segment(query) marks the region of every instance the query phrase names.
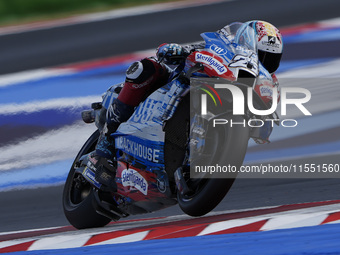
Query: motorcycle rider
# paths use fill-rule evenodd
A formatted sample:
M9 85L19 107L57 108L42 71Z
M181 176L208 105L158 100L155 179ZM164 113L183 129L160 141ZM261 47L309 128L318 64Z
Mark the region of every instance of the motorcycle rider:
M171 74L171 69L166 65L178 65L184 61L188 55L196 50L204 48L205 43L203 42L195 45L180 46L174 43L160 45L157 49L156 53L157 59L153 57L149 57L133 63L126 71L126 79L124 85L115 101L110 106L107 110L106 117L106 124L98 140L95 152L90 154L89 159L95 169L95 177L98 182L104 185L103 190L114 192L118 189L115 181L116 169L114 159L114 140L111 136L118 128L121 123L127 121L134 112L134 108L140 104L146 97L159 88L166 84ZM254 20L254 21L245 22L256 31L258 54L259 60L272 76L274 82L278 82L274 73L279 66L282 54L283 46L282 38L278 29L270 23L263 21ZM218 33L224 35L223 27Z

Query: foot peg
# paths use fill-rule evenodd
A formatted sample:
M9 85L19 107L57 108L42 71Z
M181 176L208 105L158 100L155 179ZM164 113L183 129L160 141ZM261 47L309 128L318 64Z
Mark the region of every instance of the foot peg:
M117 190L117 185L115 181L115 173L110 171L102 166L99 166L96 170L95 174L95 178L98 182L102 184L101 189L101 190L111 192L116 192Z

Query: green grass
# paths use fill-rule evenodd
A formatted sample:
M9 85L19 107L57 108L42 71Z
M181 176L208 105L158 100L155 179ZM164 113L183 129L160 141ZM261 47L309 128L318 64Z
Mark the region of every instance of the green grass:
M6 25L50 19L66 17L67 16L91 12L105 11L117 8L164 2L168 2L172 0L161 1L163 0L0 0L0 25Z

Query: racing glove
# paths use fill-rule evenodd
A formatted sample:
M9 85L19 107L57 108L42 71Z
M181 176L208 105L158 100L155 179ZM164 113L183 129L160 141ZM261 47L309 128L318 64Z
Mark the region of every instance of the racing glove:
M162 61L166 64L173 65L177 65L181 63L185 58L188 55L184 48L178 44L174 43L170 43L170 44L165 43L160 45L157 49L156 54L159 61L162 62Z

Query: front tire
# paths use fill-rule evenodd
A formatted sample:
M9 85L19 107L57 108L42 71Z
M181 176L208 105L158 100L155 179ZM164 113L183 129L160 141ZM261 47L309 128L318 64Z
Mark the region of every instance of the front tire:
M95 203L96 203L94 195L95 191L91 184L87 182L81 174L76 172L76 164L82 156L87 154L94 150L100 133L97 129L85 143L82 148L79 152L72 165L65 184L63 194L63 205L64 213L71 225L78 229L90 228L97 227L102 227L108 224L112 220L97 213L95 209Z
M192 189L193 193L183 195L178 192L177 197L179 205L183 212L191 216L202 216L214 209L223 199L230 189L237 175L237 172L218 178L206 178L210 174L206 174L202 179L193 179L187 178L187 186ZM211 157L201 159L203 165L209 166L207 165L234 166L238 170L242 164L244 159L248 144L249 136L249 128L241 126L231 128L229 125L218 125L219 130L213 129L208 129L209 142L214 146L209 146ZM234 123L243 123L245 117L239 116L234 116L228 115L228 119L232 119Z

